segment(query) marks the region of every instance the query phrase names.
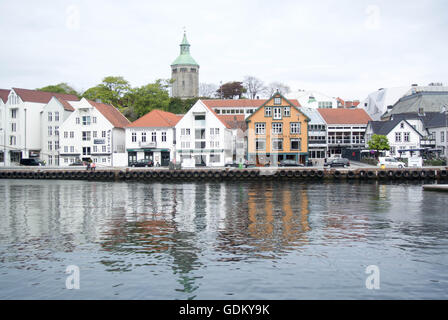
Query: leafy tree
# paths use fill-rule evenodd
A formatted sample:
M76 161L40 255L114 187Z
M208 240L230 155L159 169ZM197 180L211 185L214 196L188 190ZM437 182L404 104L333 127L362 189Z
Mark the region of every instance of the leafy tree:
M168 91L168 84L163 80L158 79L155 83L151 83L140 87L131 89L131 91L126 95L125 99L128 104L128 108L131 108L134 113L139 117L144 115L154 109L161 109L167 111L170 103L170 99Z
M51 85L41 88L35 89L37 90L47 92L59 93L64 94L68 94L75 95L79 97L80 97L80 94L74 89L66 83L64 82L65 83L60 83L56 85Z
M172 97L169 104L168 111L177 114L185 114L200 98L195 98L183 99L176 97Z
M376 150L376 155L378 155L379 151L388 150L390 150L390 147L389 142L387 136L381 135L373 134L371 138L368 142L368 145L369 149L374 150Z
M100 99L104 103L111 104L115 106L121 107L126 104L123 98L130 92L131 88L129 82L120 76L108 76L103 79L102 83L85 91L82 96L87 99L94 100Z
M255 99L257 96L259 94L266 90L263 81L262 81L257 78L253 76L246 76L243 81L245 87L247 91L250 100L251 99Z
M243 94L247 92L246 88L242 85L242 82L239 82L235 81L233 82L229 82L224 84L220 86L216 92L217 96L218 96L223 99L232 99L235 97L242 98Z

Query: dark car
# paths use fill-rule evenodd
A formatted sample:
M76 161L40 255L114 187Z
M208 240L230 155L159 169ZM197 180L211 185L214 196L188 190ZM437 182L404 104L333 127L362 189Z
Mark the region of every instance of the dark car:
M20 165L27 166L43 166L45 165L44 162L38 159L31 158L29 159L21 159L20 161Z
M294 160L281 160L279 164L280 167L303 167L304 165Z
M152 160L147 159L143 159L135 162L130 163L130 166L133 167L152 167L154 165L152 161Z
M325 164L326 166L335 167L346 167L350 166L350 161L348 159L344 158L338 158L333 160L332 160L328 162Z
M83 166L86 164L82 161L78 160L76 161L75 161L68 166Z

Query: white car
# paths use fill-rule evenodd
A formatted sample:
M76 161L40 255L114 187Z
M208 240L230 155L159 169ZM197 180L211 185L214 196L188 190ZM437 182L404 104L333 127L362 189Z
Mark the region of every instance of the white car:
M384 165L386 169L387 168L402 168L406 167L406 164L403 162L401 162L396 159L392 157L379 157L379 158L378 166L380 167Z

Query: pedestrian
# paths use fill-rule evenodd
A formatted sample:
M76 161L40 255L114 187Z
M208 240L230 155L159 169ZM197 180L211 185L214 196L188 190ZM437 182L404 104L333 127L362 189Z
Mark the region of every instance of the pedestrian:
M95 171L96 167L96 163L94 161L91 166L91 170L94 171Z
M87 171L91 170L90 169L90 163L91 162L87 161L86 168Z

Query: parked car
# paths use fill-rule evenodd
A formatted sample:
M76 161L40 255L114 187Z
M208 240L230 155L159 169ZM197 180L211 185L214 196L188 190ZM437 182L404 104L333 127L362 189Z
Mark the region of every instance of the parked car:
M83 166L86 164L82 161L78 160L76 161L75 161L68 166Z
M42 160L31 158L29 159L21 159L20 161L20 165L27 166L44 166L45 164Z
M146 159L142 159L135 162L130 163L130 166L133 167L150 167L154 166L154 164L152 160Z
M281 160L279 164L280 167L303 167L304 165L294 160Z
M393 157L379 157L379 160L377 166L382 167L384 164L385 168L402 168L406 167L406 164L403 162L399 161Z
M325 163L324 166L328 166L332 168L333 167L349 167L350 165L350 161L346 158L337 158L332 160L331 160Z

